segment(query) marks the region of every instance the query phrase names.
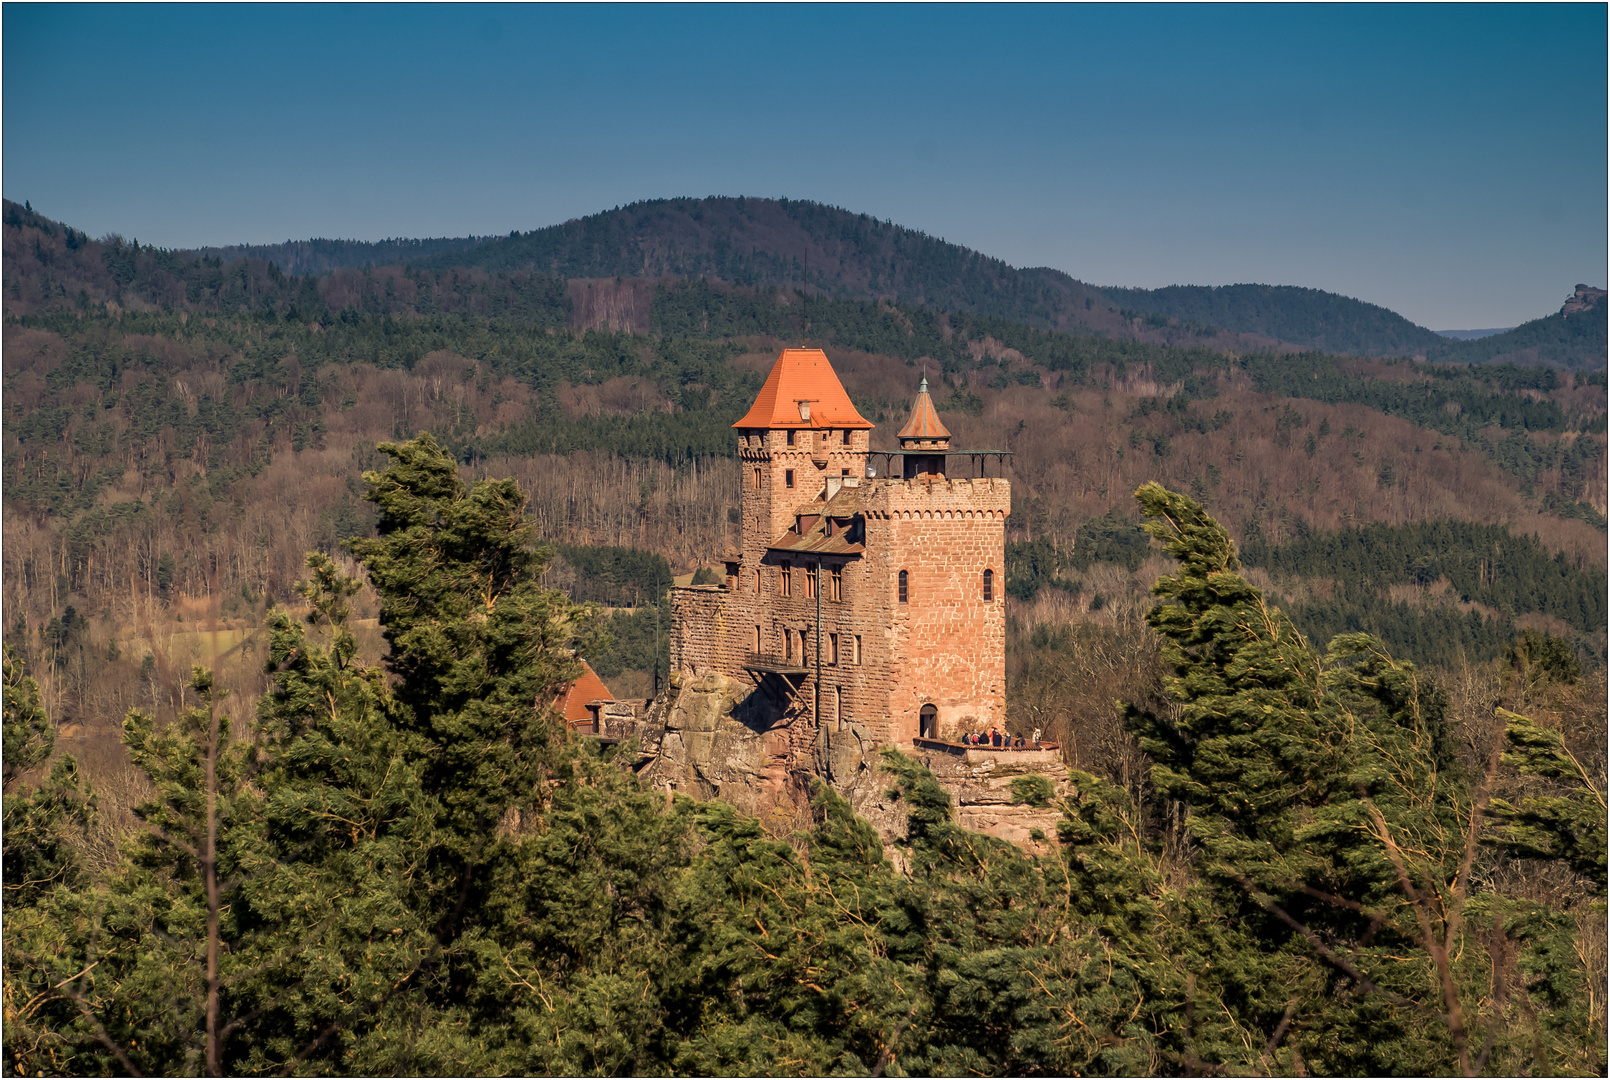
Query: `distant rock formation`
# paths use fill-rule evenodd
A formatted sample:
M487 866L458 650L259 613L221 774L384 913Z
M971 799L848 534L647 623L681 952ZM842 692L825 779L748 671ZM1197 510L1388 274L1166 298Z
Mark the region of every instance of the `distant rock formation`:
M1607 290L1592 287L1580 283L1575 286L1574 295L1568 298L1562 307L1561 312L1562 317L1568 317L1574 314L1585 312L1603 303L1607 294Z

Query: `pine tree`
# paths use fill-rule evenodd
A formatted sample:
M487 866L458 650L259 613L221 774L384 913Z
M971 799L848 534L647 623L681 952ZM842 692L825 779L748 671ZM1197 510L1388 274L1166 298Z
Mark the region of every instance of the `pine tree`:
M1252 1032L1269 1032L1267 1053L1277 1066L1331 1072L1478 1072L1499 1061L1520 1068L1538 1045L1504 990L1482 989L1513 940L1534 955L1552 932L1549 913L1476 892L1471 876L1498 759L1490 761L1486 777L1464 778L1450 768L1441 694L1413 665L1395 660L1368 634L1342 635L1322 662L1284 617L1241 577L1230 538L1197 503L1150 483L1136 492L1152 532L1180 562L1180 573L1160 579L1154 591L1166 601L1148 615L1175 673L1165 686L1178 708L1169 712L1129 708L1127 716L1157 764L1153 777L1160 794L1182 803L1211 915L1202 925L1214 947L1191 959L1193 983ZM1234 1041L1200 1051L1206 1061L1250 1064ZM1494 940L1471 924L1478 917L1513 926Z
M4 720L3 725L3 824L4 898L8 908L35 903L47 889L59 885L74 887L85 881L84 850L95 813L95 799L87 781L81 780L76 760L70 755L59 756L47 777L25 792L16 790L23 774L47 761L54 748L54 728L40 700L37 682L25 674L24 664L5 647L3 663Z

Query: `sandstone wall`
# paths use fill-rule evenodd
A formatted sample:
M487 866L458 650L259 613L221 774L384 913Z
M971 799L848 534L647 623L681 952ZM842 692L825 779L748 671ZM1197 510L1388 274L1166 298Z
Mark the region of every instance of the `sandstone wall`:
M927 703L937 707L940 738L957 738L962 732L1005 725L1005 651L1004 526L1010 510L1010 482L997 478L939 480L873 481L861 493L867 539L865 561L868 594L859 602L867 623L877 628L880 655L889 657L883 712L888 741L908 743L919 734L920 709ZM908 602L898 601L898 574L903 569L908 573ZM992 599L983 599L983 571L993 571Z
M763 554L768 545L794 524L795 509L822 493L828 476L864 477L871 432L865 429L795 429L793 446L788 444L788 430L747 429L739 433L739 459L743 474L742 540L746 567L753 571L752 558ZM793 487L787 486L787 473L793 471ZM755 468L761 469L758 487L755 480Z
M697 675L714 672L730 674L732 669L728 628L727 591L717 586L672 587L671 594L671 635L669 645L671 671Z

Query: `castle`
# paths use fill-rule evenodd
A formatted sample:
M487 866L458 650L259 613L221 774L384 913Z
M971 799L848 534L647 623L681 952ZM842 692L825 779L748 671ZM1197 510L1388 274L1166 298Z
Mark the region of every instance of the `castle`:
M713 675L752 682L774 705L764 723L775 760L788 769L801 768L852 724L866 742L912 746L915 740L956 740L965 732L1005 727L1004 535L1011 488L1006 478L948 476L951 459L970 454L981 463L1001 451L954 450L923 382L896 451L870 450L871 423L859 414L822 350L783 349L750 410L736 425L742 474L741 550L727 553L725 584L674 589L671 669L683 678Z

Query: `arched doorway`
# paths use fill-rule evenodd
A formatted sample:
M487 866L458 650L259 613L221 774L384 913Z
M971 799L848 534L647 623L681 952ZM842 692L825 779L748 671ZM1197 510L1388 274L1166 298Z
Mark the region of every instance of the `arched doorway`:
M921 707L919 715L920 719L919 732L921 738L934 739L938 738L937 723L937 708L930 703Z

